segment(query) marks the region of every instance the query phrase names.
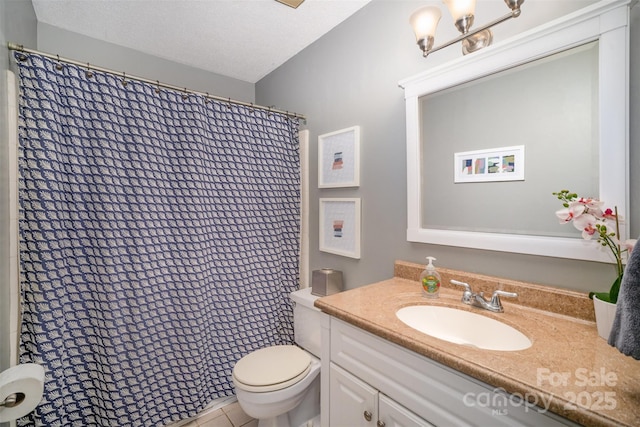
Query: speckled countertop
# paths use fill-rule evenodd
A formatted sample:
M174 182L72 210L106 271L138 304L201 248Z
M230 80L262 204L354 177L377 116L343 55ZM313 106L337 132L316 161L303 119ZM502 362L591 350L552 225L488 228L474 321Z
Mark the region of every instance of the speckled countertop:
M395 266L395 278L318 299L315 305L325 312L374 334L489 384L527 397L529 401L576 422L589 426L640 426L640 362L622 354L598 336L593 317L592 302L582 293L439 268L443 281L440 298L433 300L422 298L418 278L423 266L399 261ZM476 349L443 341L414 330L397 319L394 312L403 307L418 304L442 305L475 312L497 319L518 329L530 338L533 343L528 350L509 352ZM449 280L453 278L468 282L474 291L484 290L489 295L496 289L519 292L518 304L502 299L505 313L493 313L460 303L462 288L450 289Z

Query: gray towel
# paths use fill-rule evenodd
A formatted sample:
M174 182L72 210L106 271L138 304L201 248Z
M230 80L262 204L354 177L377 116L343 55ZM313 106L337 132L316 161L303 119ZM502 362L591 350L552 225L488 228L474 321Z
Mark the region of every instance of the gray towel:
M609 344L617 348L624 354L640 361L640 243L638 243L632 252L627 263L621 284L618 298L615 318L608 341Z

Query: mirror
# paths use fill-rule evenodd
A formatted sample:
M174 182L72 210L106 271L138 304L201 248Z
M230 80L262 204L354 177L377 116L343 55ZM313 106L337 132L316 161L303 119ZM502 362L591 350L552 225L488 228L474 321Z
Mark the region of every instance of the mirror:
M568 189L582 195L595 195L611 206L616 206L627 219L628 148L628 0L601 2L504 42L402 81L407 107L408 241L577 259L608 261L607 254L593 249L572 226L559 224L553 212L562 207L551 192ZM523 179L507 180L507 174L490 175L489 165L495 166L505 159L514 159L503 148L521 147L520 157L508 167L523 170ZM600 18L604 15L616 21L603 30ZM474 176L461 177L461 171Z
M579 237L574 228L559 224L551 215L562 206L552 193L567 188L581 195L598 195L598 119L597 114L598 42L592 42L544 58L427 95L419 97L422 163L421 185L423 197L421 201L421 228L570 237ZM455 162L454 154L516 145L525 147L522 160L513 167L524 171L524 180L504 181L499 167L488 167L493 155L461 156ZM455 182L454 171L469 171L467 163L472 163L470 178L482 178L482 181ZM444 203L432 203L433 199Z

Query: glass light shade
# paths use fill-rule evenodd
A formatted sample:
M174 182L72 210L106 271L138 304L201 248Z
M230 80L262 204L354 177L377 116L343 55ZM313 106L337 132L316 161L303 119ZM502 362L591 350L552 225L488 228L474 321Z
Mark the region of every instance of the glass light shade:
M474 15L475 11L476 0L443 0L443 3L447 6L454 21L454 22L465 16Z
M434 38L435 31L441 16L441 12L439 8L435 6L425 6L414 11L410 17L410 23L415 33L417 40L425 39L430 36Z

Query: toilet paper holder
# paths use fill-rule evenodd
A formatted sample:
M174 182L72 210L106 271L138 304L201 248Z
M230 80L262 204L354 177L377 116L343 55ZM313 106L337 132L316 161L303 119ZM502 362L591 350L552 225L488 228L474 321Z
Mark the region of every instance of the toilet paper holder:
M10 422L22 417L33 411L40 403L43 397L45 374L45 370L43 366L35 363L23 363L11 367L1 372L0 373L0 423Z
M9 408L14 407L20 404L25 398L25 394L23 393L17 392L19 393L14 393L7 396L4 401L0 402L0 407L7 407Z

